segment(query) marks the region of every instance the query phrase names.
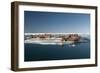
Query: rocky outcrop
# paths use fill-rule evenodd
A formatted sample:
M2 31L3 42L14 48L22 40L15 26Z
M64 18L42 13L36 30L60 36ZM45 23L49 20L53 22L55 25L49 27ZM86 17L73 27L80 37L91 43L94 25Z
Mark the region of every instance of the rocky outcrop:
M66 37L64 37L63 36L62 41L79 41L81 37L77 34L70 34Z

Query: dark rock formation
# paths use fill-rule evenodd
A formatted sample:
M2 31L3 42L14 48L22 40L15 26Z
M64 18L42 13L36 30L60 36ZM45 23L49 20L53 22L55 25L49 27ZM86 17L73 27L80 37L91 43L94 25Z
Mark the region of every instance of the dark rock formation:
M64 40L65 41L79 41L81 37L77 34L70 34L66 37L64 37L63 36L62 41Z

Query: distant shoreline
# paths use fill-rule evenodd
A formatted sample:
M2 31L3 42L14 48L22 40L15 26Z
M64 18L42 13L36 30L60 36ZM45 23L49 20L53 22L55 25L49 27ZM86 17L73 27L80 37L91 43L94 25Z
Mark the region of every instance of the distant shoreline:
M24 35L37 35L41 34L39 35L44 34L51 34L53 35L56 34L54 35L59 34L76 34L81 35L85 34L86 35L90 35L90 33L24 33Z
M78 35L80 34L72 34L66 33L68 34L62 33L64 34L60 33L55 33L57 34L53 33L55 34L47 33L49 34L45 33L37 34L39 33L33 35L32 33L31 35L29 34L25 35L24 39L25 41L25 43L30 43L43 44L55 44L59 45L68 44L74 44L78 42L85 42L83 41L87 42L89 40L88 35L81 36L84 34Z

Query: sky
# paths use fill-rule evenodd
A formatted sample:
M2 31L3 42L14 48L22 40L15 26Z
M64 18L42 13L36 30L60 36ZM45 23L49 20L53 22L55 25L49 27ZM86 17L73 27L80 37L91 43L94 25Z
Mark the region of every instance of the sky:
M53 12L47 12L31 11L24 11L24 32L27 33L89 33L90 31L90 14L76 13L69 13Z

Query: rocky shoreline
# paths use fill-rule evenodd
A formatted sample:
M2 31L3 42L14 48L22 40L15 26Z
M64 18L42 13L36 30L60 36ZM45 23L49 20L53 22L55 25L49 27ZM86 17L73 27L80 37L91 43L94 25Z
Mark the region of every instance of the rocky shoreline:
M59 45L68 44L72 44L82 41L80 42L86 41L88 41L82 38L82 37L77 34L71 34L67 35L69 34L65 35L55 35L47 34L43 34L41 35L30 35L30 38L29 36L25 39L25 43L29 43L42 44L55 44Z

